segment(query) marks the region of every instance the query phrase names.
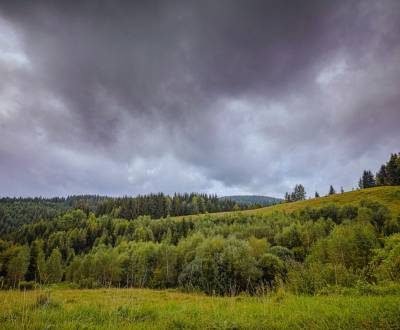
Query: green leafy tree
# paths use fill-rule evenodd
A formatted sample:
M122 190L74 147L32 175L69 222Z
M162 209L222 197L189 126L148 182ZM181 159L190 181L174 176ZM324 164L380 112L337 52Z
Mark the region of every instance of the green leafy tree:
M398 233L385 238L385 243L383 248L377 249L374 252L374 256L370 264L373 266L375 276L380 280L388 280L393 281L400 282L400 234Z
M63 276L64 270L63 272L62 257L60 250L58 248L54 248L52 252L47 261L46 262L46 274L47 282L50 283L57 283L61 281Z
M7 278L11 286L14 288L17 286L20 281L24 280L26 273L27 273L30 260L30 252L28 246L24 246L19 248L19 250L9 261L7 265Z

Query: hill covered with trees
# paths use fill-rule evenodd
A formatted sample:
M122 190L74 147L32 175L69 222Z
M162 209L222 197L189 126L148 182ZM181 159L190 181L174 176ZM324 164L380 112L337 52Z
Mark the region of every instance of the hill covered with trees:
M186 290L200 290L210 294L232 295L243 291L255 294L264 290L273 290L282 286L297 293L314 294L328 289L332 286L353 287L361 282L367 285L383 284L388 281L399 282L398 259L400 219L397 209L386 206L400 204L400 187L380 187L335 195L339 198L345 198L352 203L329 202L315 207L312 200L298 203L308 203L290 213L276 209L273 213L260 212L269 208L251 211L157 219L143 216L133 220L115 218L109 214L97 216L93 213L87 214L79 209L69 211L50 220L42 220L22 227L2 236L0 243L1 282L3 287L24 286L29 281L45 284L67 281L84 288L107 286L161 288L179 287ZM360 193L371 192L368 199L359 199ZM296 203L288 203L271 207L273 209ZM378 192L380 197L374 198L374 192ZM385 204L380 202L385 195Z
M336 290L352 290L361 286L373 290L386 290L388 283L400 287L400 186L393 185L400 171L392 173L390 162L398 163L398 156L392 156L384 172L392 179L382 181L372 175L373 181L385 184L349 192L335 193L332 185L328 196L305 200L305 188L298 184L290 196L291 202L258 209L240 210L240 205L231 200L221 200L215 195L190 194L167 196L160 194L128 198L106 198L95 196L83 196L64 199L27 199L23 200L3 199L1 203L13 209L46 214L41 219L10 228L0 234L0 286L4 288L25 288L62 282L72 283L81 288L111 287L174 288L190 291L202 291L210 295L235 295L241 293L258 294L283 288L297 294L320 294ZM364 171L361 182L371 182L371 171Z
M74 196L50 198L0 198L0 233L7 233L24 224L28 224L40 220L50 220L70 210L79 209L88 215L91 211L98 216L103 215L110 215L116 218L135 219L140 216L147 215L154 219L170 216L175 216L215 212L220 212L236 210L243 210L251 208L260 207L260 205L248 205L236 202L232 200L220 199L215 195L199 194L195 193L187 194L175 194L171 196L160 193L158 194L140 195L136 197L112 197L93 195L78 195Z

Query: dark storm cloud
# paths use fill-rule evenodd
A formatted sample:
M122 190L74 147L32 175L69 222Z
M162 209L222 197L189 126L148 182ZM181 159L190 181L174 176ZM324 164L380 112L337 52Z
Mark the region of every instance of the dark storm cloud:
M301 182L311 189L323 189L331 183L349 188L354 185L361 170L367 167L374 169L398 146L400 114L400 60L400 3L396 1L317 1L310 1L47 1L14 1L0 4L0 161L1 195L62 194L86 192L118 194L158 191L172 192L189 190L280 194L295 183Z

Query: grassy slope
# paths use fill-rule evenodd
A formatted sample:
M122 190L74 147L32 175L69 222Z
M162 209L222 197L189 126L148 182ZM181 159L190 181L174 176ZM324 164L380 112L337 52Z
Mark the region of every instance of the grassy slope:
M362 329L400 329L400 296L329 296L307 297L279 294L271 297L211 297L195 294L186 294L168 290L160 291L136 289L56 290L51 291L51 305L37 305L38 296L44 294L40 290L27 292L0 291L0 329L181 329Z
M247 211L241 211L242 214L263 214L267 215L277 211L281 211L289 213L307 206L314 207L321 207L331 203L341 206L350 204L355 205L359 205L359 202L363 199L371 200L379 202L387 206L392 212L394 216L400 215L400 186L387 186L385 187L378 187L354 191L323 197L302 201L290 203L286 203ZM229 214L235 212L223 212L219 213L213 213L213 216L217 216ZM191 216L191 218L200 218L205 215L197 215L195 216Z

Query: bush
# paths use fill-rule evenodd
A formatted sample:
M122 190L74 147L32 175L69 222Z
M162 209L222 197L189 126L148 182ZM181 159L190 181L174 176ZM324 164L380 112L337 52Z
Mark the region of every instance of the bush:
M400 233L394 234L385 239L385 243L384 247L380 249L376 249L374 252L374 256L371 262L371 265L374 271L374 273L377 279L383 281L387 280L396 282L400 282Z
M19 284L19 288L22 292L23 291L27 290L26 291L35 289L37 285L36 282L32 281L21 281Z
M285 247L281 246L274 246L270 248L269 248L268 252L278 257L279 258L283 261L287 261L293 259L294 259L294 252L289 249Z
M306 266L299 264L290 271L288 277L288 286L294 293L311 295L318 294L326 294L327 290L329 291L331 287L350 287L355 286L360 277L347 269L342 265L322 264L314 261Z

